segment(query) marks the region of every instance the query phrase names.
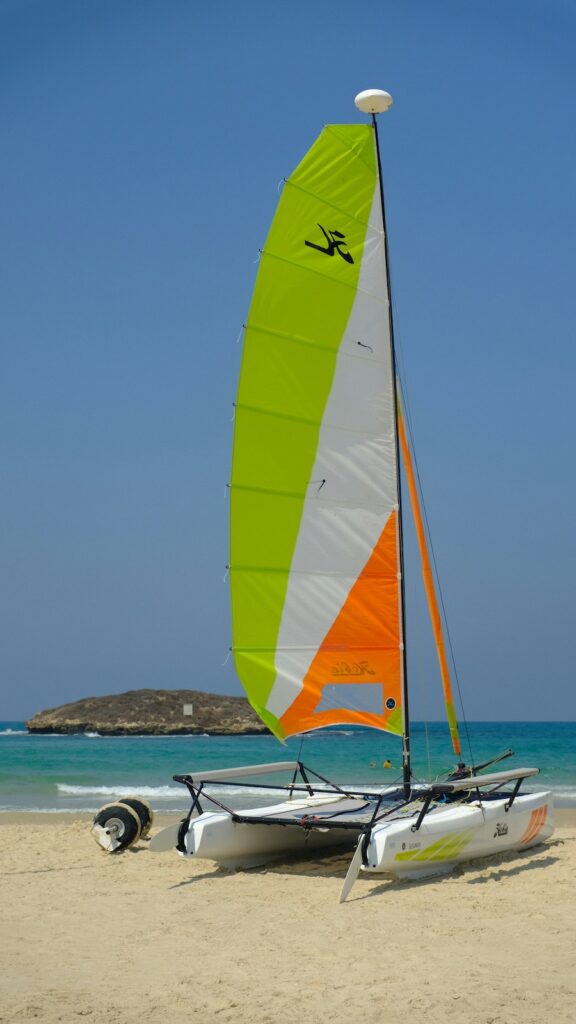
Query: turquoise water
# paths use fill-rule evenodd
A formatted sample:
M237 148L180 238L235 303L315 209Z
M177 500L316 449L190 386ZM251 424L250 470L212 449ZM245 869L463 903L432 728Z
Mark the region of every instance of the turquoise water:
M23 723L0 723L0 810L57 811L93 811L116 797L133 793L147 797L155 811L181 811L189 805L185 788L173 782L172 775L211 769L301 758L307 766L341 785L374 788L392 784L401 776L399 739L369 730L338 730L321 732L291 739L284 747L271 736L245 737L100 737L96 735L56 736L35 736L27 734ZM480 763L510 747L516 754L501 765L502 769L521 765L540 767L539 785L553 790L557 806L576 806L576 723L470 723L469 730L474 762ZM412 724L413 769L419 780L432 779L450 769L454 763L446 723ZM218 792L225 801L238 805L238 790L222 785ZM242 792L242 805L258 801L258 780L250 793ZM385 759L392 761L392 769L381 766ZM259 781L285 781L277 776ZM466 761L471 760L465 743Z

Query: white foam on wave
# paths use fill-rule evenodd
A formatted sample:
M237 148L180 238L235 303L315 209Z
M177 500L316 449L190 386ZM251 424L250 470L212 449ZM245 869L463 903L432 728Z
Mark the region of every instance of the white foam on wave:
M113 796L120 797L133 795L159 799L174 799L186 797L186 791L184 787L162 786L157 787L132 785L104 786L105 785L84 786L72 785L60 783L56 785L60 795L67 796ZM208 792L221 796L238 795L243 792L252 795L270 795L272 791L262 787L254 786L246 786L240 787L211 785ZM315 787L317 791L323 787Z
M355 732L360 732L360 730L355 730L333 729L330 729L323 730L308 730L302 733L294 734L297 736L306 738L311 737L315 739L320 738L328 738L336 736L350 736L355 734Z
M572 807L576 806L576 788L569 786L542 785L542 789L549 789L552 793L555 805L558 807Z
M207 733L197 734L176 734L156 735L140 734L104 735L95 731L68 733L36 733L26 730L8 729L0 730L0 736L27 736L33 739L39 739L46 740L63 738L74 739L81 737L108 740L191 740L208 738L218 740L223 738L220 736L213 736Z
M185 812L189 808L190 800L186 788L181 785L143 786L122 784L118 786L98 785L86 786L61 783L57 785L59 806L44 807L0 804L0 811L10 811L53 814L60 813L93 813L103 804L128 796L138 796L149 799L155 811L162 810L173 813ZM208 797L211 794L227 806L236 808L262 806L284 799L281 792L255 785L238 787L231 784L215 784L206 789L204 797L204 809L211 809ZM576 808L576 787L572 785L543 783L540 787L529 787L551 790L555 805L559 808ZM361 783L341 784L343 791L351 790L372 795L393 790L394 786L376 786L373 782L364 787ZM330 791L328 787L317 783L313 788L315 792Z
M157 787L132 785L106 786L99 785L91 786L83 786L63 784L57 784L58 792L64 795L73 796L130 796L135 795L165 799L182 798L183 789L165 785Z
M168 800L187 798L186 790L181 784L178 788L169 785L159 786L120 785L116 786L100 785L86 786L58 783L57 790L63 796L79 797L84 796L101 796L106 797L141 796L159 800ZM205 791L217 797L240 796L244 794L251 796L261 796L274 797L274 790L255 785L238 787L231 785L219 785L214 783ZM329 787L320 784L313 787L316 792L330 791ZM201 779L201 772L196 776ZM368 788L362 791L372 791ZM381 792L378 788L375 792Z
M56 807L17 806L0 805L0 813L35 814L68 814L73 815L85 813L92 814L98 809L96 804L90 806ZM174 809L179 811L179 808Z

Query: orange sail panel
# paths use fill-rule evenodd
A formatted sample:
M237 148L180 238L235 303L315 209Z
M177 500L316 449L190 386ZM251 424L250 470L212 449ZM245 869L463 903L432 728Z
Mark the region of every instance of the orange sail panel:
M304 685L297 698L280 720L287 734L343 723L366 725L398 733L402 732L401 695L402 664L400 638L397 513L393 511L366 565L352 587L342 608L318 650L304 679ZM364 697L367 684L377 690L379 708L366 709ZM348 708L343 708L338 692L346 687Z
M404 424L400 399L400 391L398 386L398 429L404 467L411 501L421 560L423 578L439 662L448 721L454 752L460 758L461 752L457 721L454 706L450 676L446 654L440 614L436 597L433 577L418 498L411 455Z

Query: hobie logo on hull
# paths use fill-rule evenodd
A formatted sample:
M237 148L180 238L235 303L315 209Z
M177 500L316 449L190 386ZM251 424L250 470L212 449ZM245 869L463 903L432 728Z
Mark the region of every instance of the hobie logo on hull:
M337 230L328 232L320 223L318 226L324 235L327 244L324 246L305 240L305 245L329 256L334 256L336 252L348 263L353 264L354 260L347 247L345 240L346 236Z

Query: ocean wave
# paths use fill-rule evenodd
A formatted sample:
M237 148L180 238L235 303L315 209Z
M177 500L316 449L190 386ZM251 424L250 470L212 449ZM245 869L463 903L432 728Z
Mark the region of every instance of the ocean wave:
M179 799L186 798L186 789L181 786L177 788L169 785L158 786L120 785L116 786L102 785L87 786L57 783L57 791L64 796L110 796L114 797L133 796L161 799ZM268 796L275 799L276 794L271 790L256 786L245 786L241 787L227 786L219 786L215 784L210 786L208 792L218 797L245 794L252 796ZM322 787L314 787L318 792Z
M85 786L60 783L57 787L58 793L55 802L60 806L27 806L15 801L11 806L4 800L0 807L0 812L61 813L93 813L101 806L127 796L134 796L149 799L155 812L177 813L186 812L191 804L184 786L143 786L133 785L107 786L101 785ZM285 797L281 791L276 792L256 785L242 788L224 784L211 786L205 793L203 803L205 810L217 809L207 798L210 794L227 806L234 808L264 806L281 802ZM559 809L576 807L576 786L567 784L548 784L539 788L551 790L555 805ZM354 785L342 785L342 789L347 789L372 795L382 792L381 787ZM326 787L314 786L315 792L320 795Z
M35 814L67 814L74 815L86 813L87 814L93 814L97 809L96 805L91 806L57 807L43 807L15 805L0 805L0 813Z
M48 740L61 738L76 739L84 737L89 738L99 738L105 740L115 741L138 740L144 741L163 740L193 740L209 738L215 741L226 739L255 738L262 739L263 735L233 736L214 735L207 733L143 734L130 734L106 735L95 731L79 732L64 732L36 733L26 730L8 729L0 730L0 736L24 735L34 739Z
M90 805L74 806L54 806L48 807L20 805L15 804L11 805L5 804L0 806L0 814L8 813L17 814L67 814L71 815L86 814L94 815L99 809L101 805L99 802L94 802ZM163 814L185 814L189 809L189 804L182 803L160 811Z
M547 785L545 784L540 788L544 789L548 789L551 791L555 806L559 808L564 807L572 807L576 806L576 787L564 786Z
M324 730L308 730L304 732L295 734L295 736L304 738L305 739L311 737L315 739L320 738L328 738L336 736L352 736L361 731L359 730L349 730L328 728Z
M97 785L88 786L58 783L57 790L63 796L79 797L84 796L120 797L129 796L139 796L161 800L169 800L186 798L186 789L182 786L177 787L166 785L158 786L121 784L117 786L105 785ZM238 787L230 785L220 785L214 784L206 789L206 794L213 794L216 798L234 796L241 797L243 793L250 797L259 796L266 796L271 800L275 800L283 795L281 790L276 791L255 785ZM322 785L314 786L315 792L326 792L326 787ZM363 791L369 792L371 788L367 788ZM201 778L201 773L196 777ZM378 789L373 792L382 791Z
M119 797L128 796L136 796L153 797L164 799L182 798L183 789L166 785L157 787L151 786L126 785L110 786L98 785L88 786L74 785L59 783L57 787L59 793L70 796L115 796Z

